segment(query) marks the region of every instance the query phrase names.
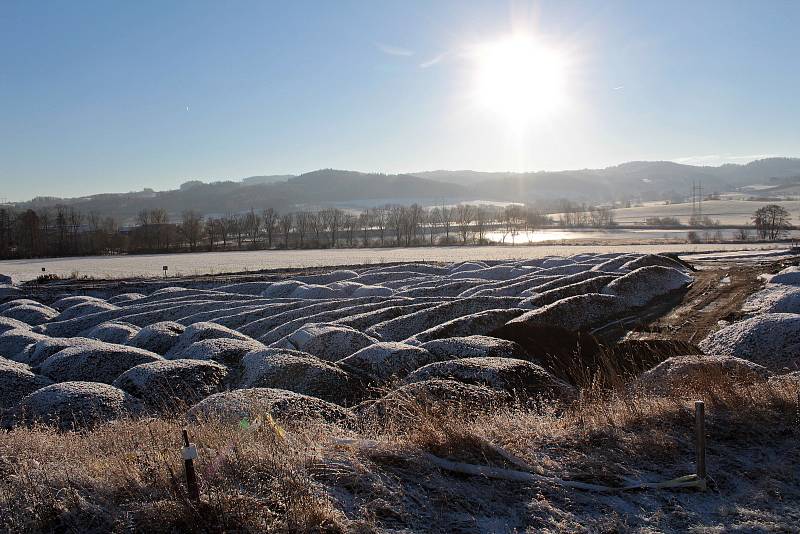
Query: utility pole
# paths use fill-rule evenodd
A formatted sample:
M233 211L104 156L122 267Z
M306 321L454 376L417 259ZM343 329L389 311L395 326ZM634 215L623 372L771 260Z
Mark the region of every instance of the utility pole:
M703 216L702 213L702 204L703 200L702 187L702 181L698 182L698 216L701 220Z
M699 222L702 218L702 182L695 182L693 179L692 190L692 222Z

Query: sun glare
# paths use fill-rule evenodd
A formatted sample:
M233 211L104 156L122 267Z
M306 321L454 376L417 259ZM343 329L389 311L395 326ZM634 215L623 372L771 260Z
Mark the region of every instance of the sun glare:
M477 104L489 112L517 124L526 124L552 115L566 104L566 60L560 52L528 36L515 36L475 47L475 99Z

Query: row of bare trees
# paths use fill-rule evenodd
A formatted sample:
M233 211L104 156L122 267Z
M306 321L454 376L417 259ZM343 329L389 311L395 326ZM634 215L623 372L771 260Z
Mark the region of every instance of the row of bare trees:
M49 209L15 211L0 207L0 258L159 252L176 251L291 248L326 248L344 246L411 246L449 244L485 243L489 231L500 232L503 243L510 234L510 242L521 232L552 224L548 217L531 208L516 205L503 208L465 204L427 208L415 203L409 206L387 205L370 208L359 213L333 208L315 211L305 210L281 213L271 208L207 217L193 210L184 211L177 222L172 220L166 210L158 208L137 213L134 226L124 228L112 217L92 213L84 214L73 207L61 206Z
M616 225L612 208L607 206L591 206L584 203L578 203L566 200L562 200L558 202L558 212L557 219L559 226L574 228L578 227L609 228Z
M47 256L64 256L90 254L99 254L122 247L117 222L111 217L106 217L94 212L84 214L72 207L58 206L52 209L28 210L17 212L4 208L0 208L0 258Z

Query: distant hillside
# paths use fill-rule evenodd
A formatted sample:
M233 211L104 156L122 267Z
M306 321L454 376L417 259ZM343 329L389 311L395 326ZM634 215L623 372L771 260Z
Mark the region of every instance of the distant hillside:
M226 181L207 184L199 181L186 182L179 189L158 192L147 190L140 192L117 194L101 194L77 198L40 197L28 202L16 203L17 207L23 209L30 207L40 208L62 204L74 206L84 212L96 211L102 214L112 214L122 222L131 222L140 210L159 208L166 209L172 218L177 218L183 210L192 209L207 215L246 211L252 208L259 210L270 207L283 211L295 209L299 206L321 206L334 203L345 205L352 201L354 205L379 204L391 198L428 199L432 202L455 201L466 198L468 191L465 187L408 175L391 175L324 169L281 180L270 180L261 184L257 176L242 182Z
M769 158L742 165L729 164L718 167L685 165L672 162L630 162L602 169L591 169L560 171L548 171L524 173L460 171L437 171L413 173L417 176L444 182L465 184L472 187L474 194L490 200L512 200L527 201L560 198L592 201L628 198L656 199L683 198L689 194L693 181L702 182L704 193L727 191L749 184L789 178L800 178L800 158Z
M329 205L361 207L401 201L433 204L480 199L485 200L527 202L561 199L591 202L628 199L657 200L667 199L684 200L689 196L693 180L702 182L705 193L729 191L750 184L771 184L778 186L800 182L800 158L770 158L743 165L725 165L718 167L684 165L671 162L630 162L602 169L531 172L527 173L458 171L445 170L395 175L324 169L299 175L253 176L240 181L209 182L188 181L178 189L158 192L150 190L120 194L100 194L87 197L65 199L44 197L16 204L18 208L54 206L60 204L73 205L85 212L95 211L104 214L113 214L122 222L129 222L143 209L164 208L176 219L184 209L194 209L206 215L272 207L282 211Z
M283 182L288 180L294 177L296 175L271 175L267 176L254 176L242 179L241 183L245 185L250 185L265 184L279 182Z

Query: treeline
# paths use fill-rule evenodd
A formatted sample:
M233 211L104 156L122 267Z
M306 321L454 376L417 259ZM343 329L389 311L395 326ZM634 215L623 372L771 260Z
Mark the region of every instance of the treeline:
M553 220L532 207L517 205L502 207L464 204L426 208L417 204L408 206L387 205L356 212L333 208L316 211L303 210L281 213L271 208L207 218L193 210L185 210L178 221L172 220L165 209L141 210L132 227L124 227L113 217L92 212L85 214L70 206L16 211L8 208L0 208L0 259L17 258L213 250L287 249L374 246L410 246L487 243L487 232L496 232L500 242L514 242L520 233L554 225Z

